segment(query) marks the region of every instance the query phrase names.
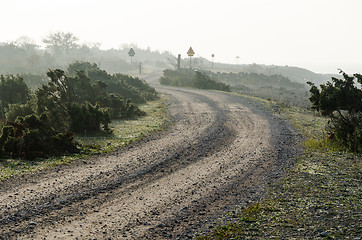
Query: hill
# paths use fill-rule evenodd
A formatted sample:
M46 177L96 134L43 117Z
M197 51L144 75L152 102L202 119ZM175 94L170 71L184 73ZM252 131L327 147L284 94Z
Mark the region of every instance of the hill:
M265 65L263 64L240 64L242 65L226 64L216 63L214 71L233 72L257 73L270 76L273 75L280 75L289 79L294 82L303 83L305 84L308 80L309 81L313 82L318 85L327 81L331 79L331 77L340 76L337 74L321 74L310 71L310 70L298 67L288 66Z

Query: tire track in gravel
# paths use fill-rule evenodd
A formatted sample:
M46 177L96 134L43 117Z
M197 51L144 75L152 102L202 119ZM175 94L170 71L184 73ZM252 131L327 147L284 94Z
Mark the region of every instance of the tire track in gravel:
M284 122L261 109L255 107L239 97L227 94L207 91L164 88L159 88L163 92L170 95L169 110L175 124L166 132L152 135L145 141L131 145L128 149L103 156L94 157L85 161L17 179L13 179L0 184L0 239L121 239L182 239L189 238L208 220L220 214L236 204L245 204L261 196L266 182L273 180L281 170L289 165L288 156L295 154L293 134Z

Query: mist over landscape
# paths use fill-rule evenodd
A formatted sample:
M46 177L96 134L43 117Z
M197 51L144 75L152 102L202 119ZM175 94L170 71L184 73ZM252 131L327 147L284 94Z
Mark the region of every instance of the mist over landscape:
M141 0L127 1L105 0L48 1L44 0L13 0L1 2L0 27L0 239L194 239L198 240L227 239L346 239L361 240L362 232L361 204L362 174L362 30L362 0L255 0L195 1Z
M317 73L337 74L339 69L352 73L359 72L361 67L359 56L362 54L360 44L362 37L359 30L361 19L358 9L362 8L359 0L333 1L320 0L294 1L280 0L271 2L263 0L253 1L249 0L243 1L228 0L224 3L201 1L170 2L166 0L121 2L112 0L101 2L97 0L59 1L50 1L39 0L33 1L17 0L7 2L2 4L3 13L0 17L2 32L0 36L0 42L5 43L13 42L24 36L30 38L31 42L43 48L47 47L43 41L51 34L59 32L72 33L79 38L78 44L98 45L102 50L119 49L125 44L138 45L139 48L170 52L175 56L181 53L183 58L191 45L196 53L195 57L201 57L210 60L213 53L215 62L234 64L260 64L282 66L288 65L307 69ZM12 17L15 12L18 17Z
M99 44L92 43L82 44L77 36L69 32L55 32L43 39L44 48L35 44L30 38L22 37L12 42L0 44L0 74L22 74L26 84L33 90L48 82L46 72L50 69L67 69L69 65L78 62L87 62L95 65L111 74L120 73L136 76L141 78L150 74L159 73L168 68L177 69L177 57L168 51L162 52L148 48L143 49L134 44L124 44L120 49L101 49ZM324 83L333 76L338 76L338 74L319 74L306 69L290 66L282 66L259 64L231 64L215 62L202 57L188 57L181 58L180 67L197 69L206 73L214 80L231 85L233 90L260 97L303 107L309 107L307 81L319 84ZM232 76L226 77L221 75L221 73L236 73ZM130 57L128 53L130 49L134 49L135 55ZM282 82L280 78L284 78Z

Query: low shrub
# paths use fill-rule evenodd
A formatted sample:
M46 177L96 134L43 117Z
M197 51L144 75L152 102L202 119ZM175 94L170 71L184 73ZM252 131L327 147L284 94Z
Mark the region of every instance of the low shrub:
M327 127L331 140L336 142L350 151L362 153L362 91L361 87L362 81L362 74L356 74L350 76L342 71L339 72L343 75L343 79L333 78L325 84L321 84L319 88L309 81L311 97L309 98L312 104L312 108L318 111L324 116L329 118L329 123Z
M202 89L211 89L225 91L230 91L229 85L214 80L204 73L200 71L195 71L191 69L181 69L177 70L165 69L162 76L159 81L161 85L167 85L185 87L190 87Z
M17 117L24 117L35 113L34 110L33 104L29 101L27 103L23 104L19 103L11 104L10 103L8 109L5 110L6 114L5 112L6 120L9 121L15 121Z
M0 139L0 157L22 158L29 160L51 156L70 153L75 153L79 152L74 136L75 134L70 132L62 133L57 133L54 129L49 126L46 115L44 114L40 117L33 114L25 117L19 117L13 122L6 122L2 129Z

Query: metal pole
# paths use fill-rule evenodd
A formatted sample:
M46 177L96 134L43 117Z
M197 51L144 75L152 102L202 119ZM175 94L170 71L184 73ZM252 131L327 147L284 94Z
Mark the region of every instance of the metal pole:
M177 63L177 69L180 70L181 66L181 54L178 54Z
M212 70L214 67L214 56L216 55L212 54Z

